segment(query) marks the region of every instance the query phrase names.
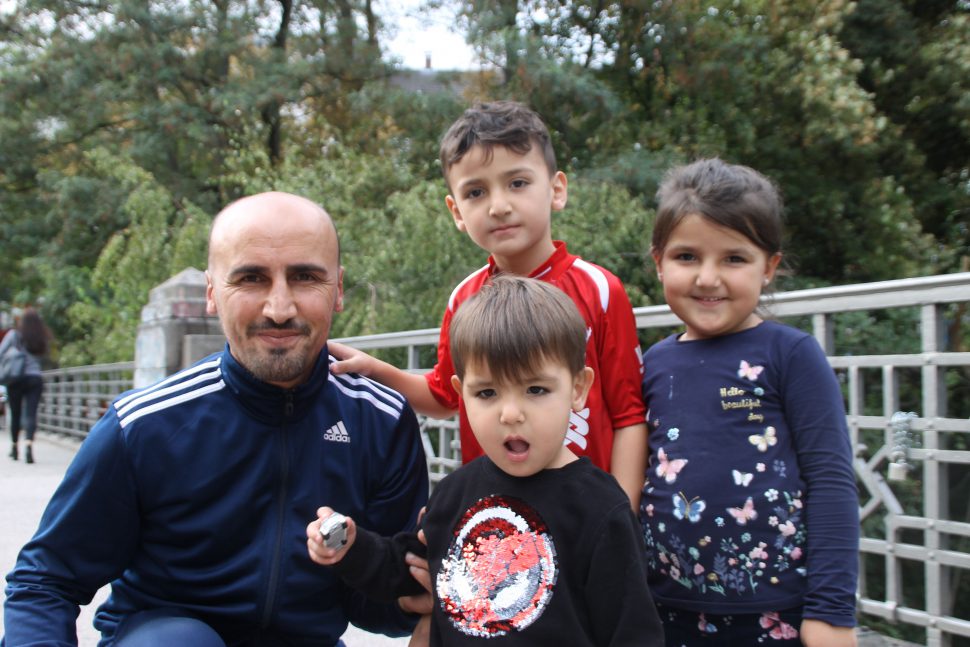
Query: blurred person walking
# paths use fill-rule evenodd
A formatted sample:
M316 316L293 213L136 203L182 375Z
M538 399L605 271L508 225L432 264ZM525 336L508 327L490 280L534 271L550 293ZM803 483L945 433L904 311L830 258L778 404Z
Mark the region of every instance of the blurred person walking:
M52 335L38 312L32 308L27 308L21 316L18 324L4 336L0 344L0 357L11 346L15 346L26 352L26 362L23 376L6 386L10 411L10 429L12 444L9 455L12 460L19 460L19 438L21 429L25 430L24 455L26 463L34 463L33 440L37 426L37 413L43 389L42 360L48 353Z

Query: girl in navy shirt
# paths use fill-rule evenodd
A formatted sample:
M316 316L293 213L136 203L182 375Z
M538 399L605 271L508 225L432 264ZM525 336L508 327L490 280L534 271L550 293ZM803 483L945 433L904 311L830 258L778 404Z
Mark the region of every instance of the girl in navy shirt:
M650 460L641 506L652 592L665 626L666 645L796 645L838 647L855 645L855 596L858 574L858 500L843 401L837 380L816 340L804 332L764 319L757 313L762 290L772 282L781 259L781 199L772 182L751 169L708 158L670 171L660 188L651 250L668 304L687 329L654 345L644 354L643 394L648 406Z

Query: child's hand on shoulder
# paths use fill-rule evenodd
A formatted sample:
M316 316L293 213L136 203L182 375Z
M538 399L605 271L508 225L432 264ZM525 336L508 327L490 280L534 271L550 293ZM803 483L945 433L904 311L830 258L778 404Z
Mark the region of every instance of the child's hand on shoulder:
M857 640L854 627L843 627L831 625L823 621L809 618L802 621L800 629L800 635L802 643L805 647L857 647Z
M371 356L364 352L346 345L332 341L328 341L327 346L328 352L335 357L338 361L331 363L331 371L335 374L355 373L366 376L371 374L371 370L373 359Z
M309 523L307 527L307 542L309 555L312 561L321 565L330 566L339 562L353 544L356 538L356 526L352 518L344 517L346 524L346 542L341 545L333 547L327 546L321 533L321 527L328 518L335 514L334 510L328 507L322 507L317 510L317 519Z

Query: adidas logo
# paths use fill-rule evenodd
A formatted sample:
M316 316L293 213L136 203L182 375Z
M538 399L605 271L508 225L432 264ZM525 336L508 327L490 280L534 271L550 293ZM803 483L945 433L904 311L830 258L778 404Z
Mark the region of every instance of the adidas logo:
M334 442L351 443L350 437L344 425L343 421L340 421L325 431L323 438L324 440Z

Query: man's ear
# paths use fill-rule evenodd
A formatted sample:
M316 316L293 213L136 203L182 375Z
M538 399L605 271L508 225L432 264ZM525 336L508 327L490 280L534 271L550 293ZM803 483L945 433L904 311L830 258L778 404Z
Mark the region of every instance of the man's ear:
M343 288L344 269L342 265L339 270L337 285L337 296L334 309L335 312L342 312L344 295Z
M451 384L453 388L460 397L461 394L461 386L462 388L461 382L457 376L458 375L452 375L451 380Z
M206 284L206 313L210 315L218 315L217 305L214 296L214 289L210 272L207 268L205 272Z
M462 232L466 231L464 222L456 201L451 195L447 195L445 199L446 205L452 215L455 224L458 230Z

